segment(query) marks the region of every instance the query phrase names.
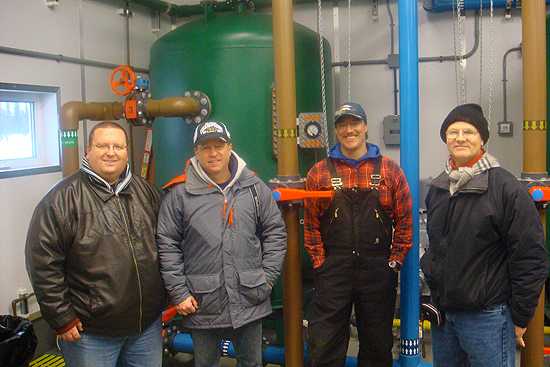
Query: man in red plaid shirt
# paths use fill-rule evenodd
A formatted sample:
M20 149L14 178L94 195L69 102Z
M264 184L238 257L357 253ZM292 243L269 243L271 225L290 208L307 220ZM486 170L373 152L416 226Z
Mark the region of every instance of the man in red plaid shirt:
M412 244L412 203L407 181L402 171L394 161L381 155L378 146L366 142L367 126L366 114L361 106L355 103L346 103L338 108L335 114L335 129L338 142L330 151L329 158L316 163L309 171L306 184L307 190L334 190L335 196L331 199L305 200L305 247L313 262L315 290L309 323L309 341L312 367L344 367L349 337L349 326L351 311L354 306L360 343L357 366L392 367L392 324L394 313L398 272Z

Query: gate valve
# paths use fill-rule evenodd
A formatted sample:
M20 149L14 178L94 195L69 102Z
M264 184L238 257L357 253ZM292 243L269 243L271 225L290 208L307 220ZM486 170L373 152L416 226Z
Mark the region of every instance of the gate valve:
M135 73L131 67L127 65L120 65L112 71L110 78L111 89L113 93L119 96L125 96L131 93L135 86L137 77Z

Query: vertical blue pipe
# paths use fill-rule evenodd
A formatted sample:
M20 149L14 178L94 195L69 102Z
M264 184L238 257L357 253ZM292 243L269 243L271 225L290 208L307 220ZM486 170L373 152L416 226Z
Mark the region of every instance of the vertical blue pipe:
M411 190L413 205L413 246L408 255L401 273L401 349L399 361L401 367L415 367L420 364L419 349L419 219L418 211L419 207L419 103L418 80L418 2L411 0L398 0L400 87L400 112L401 120L400 147L400 161L407 178Z

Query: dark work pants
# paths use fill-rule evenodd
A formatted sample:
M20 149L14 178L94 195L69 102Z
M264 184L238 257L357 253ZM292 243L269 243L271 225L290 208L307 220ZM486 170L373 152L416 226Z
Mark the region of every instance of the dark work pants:
M393 342L392 327L396 296L397 274L389 268L387 256L359 256L352 254L328 255L322 266L315 271L315 292L308 330L311 367L344 367L349 340L350 320L352 304L355 308L359 340L358 367L391 367Z

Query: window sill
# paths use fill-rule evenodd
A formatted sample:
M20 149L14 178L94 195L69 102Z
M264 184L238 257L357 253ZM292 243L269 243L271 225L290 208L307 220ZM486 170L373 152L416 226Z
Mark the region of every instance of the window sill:
M15 169L7 171L0 171L0 179L17 177L28 176L57 172L61 172L61 166L57 165L55 166L37 167L31 168L19 169Z

